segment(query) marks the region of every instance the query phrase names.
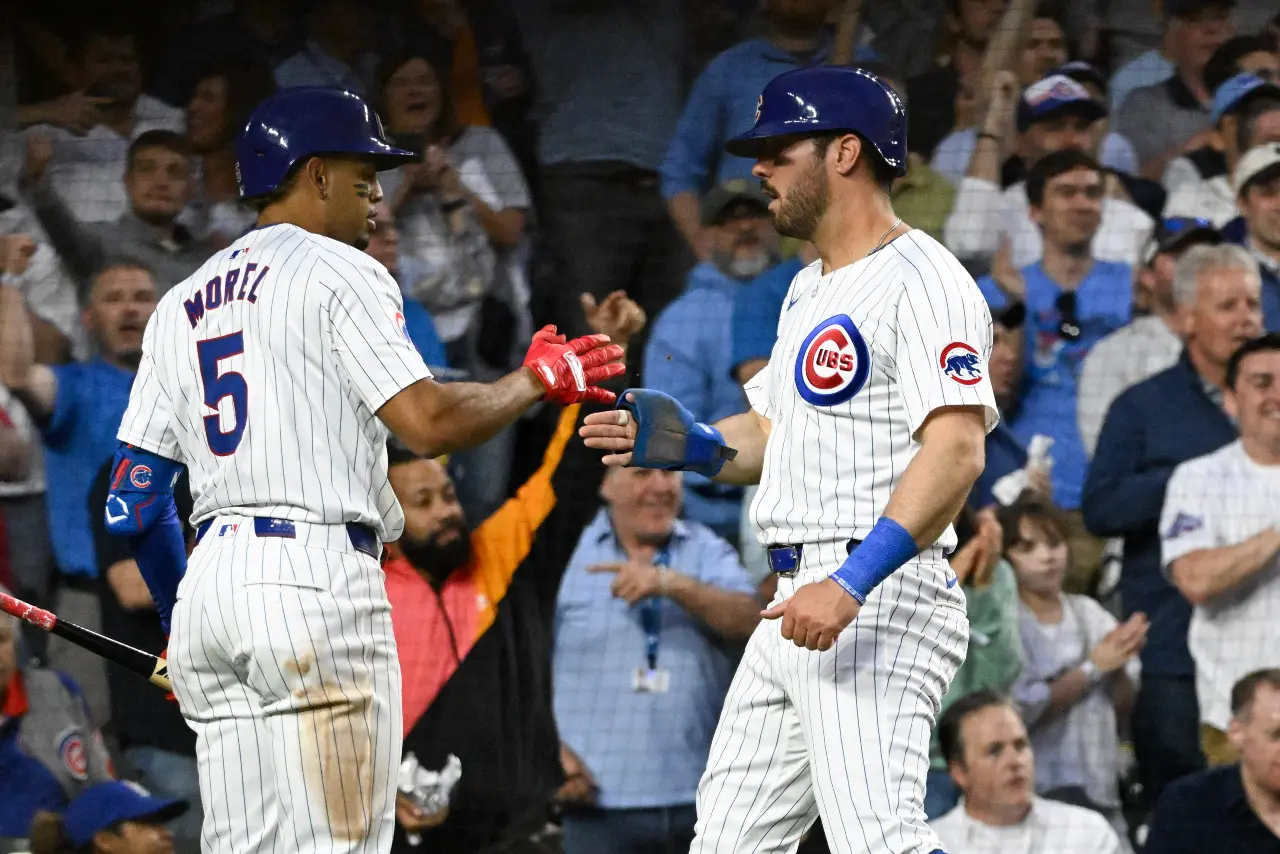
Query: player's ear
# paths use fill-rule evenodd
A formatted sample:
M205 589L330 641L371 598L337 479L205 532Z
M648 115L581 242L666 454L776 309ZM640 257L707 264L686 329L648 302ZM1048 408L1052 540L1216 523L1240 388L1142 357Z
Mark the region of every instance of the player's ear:
M331 181L331 177L328 165L322 157L310 157L303 168L307 177L315 188L321 200L328 200Z
M840 175L848 175L853 172L859 161L868 150L860 137L852 133L846 133L836 139L830 147L835 156L835 168Z

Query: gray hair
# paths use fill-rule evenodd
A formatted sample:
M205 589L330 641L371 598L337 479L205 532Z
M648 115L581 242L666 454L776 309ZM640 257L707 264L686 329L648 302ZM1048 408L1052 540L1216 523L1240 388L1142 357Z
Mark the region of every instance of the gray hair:
M1214 245L1199 245L1191 248L1180 257L1176 264L1173 281L1173 295L1175 303L1180 306L1190 306L1196 301L1200 277L1211 270L1240 270L1246 272L1260 285L1261 281L1257 261L1243 247L1232 244Z

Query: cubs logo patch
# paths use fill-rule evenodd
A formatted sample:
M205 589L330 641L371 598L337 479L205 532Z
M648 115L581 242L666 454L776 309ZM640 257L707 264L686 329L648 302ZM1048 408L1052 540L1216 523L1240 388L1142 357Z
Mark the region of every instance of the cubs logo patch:
M849 315L840 314L822 321L804 340L797 355L794 374L798 392L805 401L814 406L832 406L845 402L857 394L867 382L870 370L869 348Z
M130 480L133 485L140 489L144 489L149 488L152 482L152 471L150 467L144 464L140 464L133 467L130 472Z
M58 736L58 754L68 773L76 780L83 781L88 779L87 757L83 739L78 729L68 729Z
M949 344L943 349L939 357L939 365L944 375L959 384L966 386L976 386L983 378L981 363L981 358L976 349L965 343L956 341Z
M395 322L397 327L404 338L412 343L411 339L407 330L407 325L406 320L402 312L396 312L395 317Z

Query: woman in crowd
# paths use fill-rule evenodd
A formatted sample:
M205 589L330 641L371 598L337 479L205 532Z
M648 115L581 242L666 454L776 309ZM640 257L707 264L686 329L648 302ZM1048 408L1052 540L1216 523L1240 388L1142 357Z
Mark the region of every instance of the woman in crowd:
M380 175L388 214L394 217L399 233L399 278L405 298L420 302L433 316L439 336L445 343L450 365L483 381L508 372L520 357L513 345L531 335L527 279L529 191L518 164L500 135L491 128L460 124L452 107L443 71L420 53L409 53L386 61L379 83L379 112L389 136L399 146L421 153L422 161ZM460 497L470 517L483 519L505 500L514 432L509 429L481 447L455 456L452 461Z
M275 90L274 82L268 67L242 59L213 63L198 78L187 112L187 137L192 155L198 159L196 193L180 220L198 236L216 235L221 245L227 245L254 224L257 212L239 202L233 142L255 106Z

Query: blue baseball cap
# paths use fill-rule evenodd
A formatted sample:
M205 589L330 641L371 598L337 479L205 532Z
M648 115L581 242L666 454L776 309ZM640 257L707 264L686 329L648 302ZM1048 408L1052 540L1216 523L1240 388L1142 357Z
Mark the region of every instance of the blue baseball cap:
M152 797L148 791L136 783L121 781L109 781L88 788L71 801L63 816L63 824L67 837L76 845L82 847L89 845L96 833L121 822L147 819L155 823L162 823L185 813L189 806L187 801L179 799L161 799Z
M1107 116L1107 109L1103 104L1095 100L1084 86L1064 74L1053 74L1025 88L1018 104L1016 119L1017 129L1022 133L1034 123L1062 113L1075 113L1091 121Z
M1144 262L1150 264L1158 253L1179 253L1193 245L1215 245L1225 242L1225 238L1209 219L1190 217L1170 217L1162 220L1157 226L1144 254Z
M1280 87L1256 75L1247 72L1236 75L1220 85L1215 92L1211 114L1211 120L1216 125L1226 114L1242 107L1247 99L1259 95L1270 95L1280 100Z

